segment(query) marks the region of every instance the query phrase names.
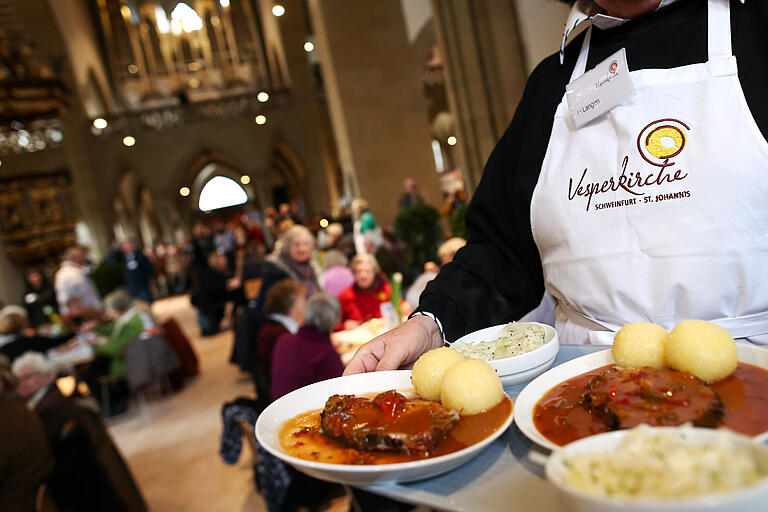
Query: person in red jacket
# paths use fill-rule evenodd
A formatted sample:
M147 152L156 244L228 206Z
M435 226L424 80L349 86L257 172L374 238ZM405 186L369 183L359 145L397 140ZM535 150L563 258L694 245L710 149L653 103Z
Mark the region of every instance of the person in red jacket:
M372 254L359 254L352 259L351 266L355 280L354 284L340 293L338 298L341 305L342 317L337 329L351 329L370 319L382 317L380 305L390 300L391 287L386 277L382 275L378 263Z

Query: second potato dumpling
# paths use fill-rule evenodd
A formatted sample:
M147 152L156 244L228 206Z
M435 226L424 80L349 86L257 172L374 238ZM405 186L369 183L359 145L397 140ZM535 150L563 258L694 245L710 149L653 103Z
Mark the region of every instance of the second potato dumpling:
M446 371L442 381L441 402L444 406L458 411L462 415L470 415L477 414L492 408L501 402L504 396L503 387L499 378L493 369L487 362L477 359L466 359L455 364Z
M679 322L670 332L666 345L666 357L669 367L681 371L688 371L708 383L714 382L728 377L738 366L738 352L736 344L729 332L720 326L711 322L690 319Z
M429 351L420 356L413 368L412 373L412 381L415 391L422 397L429 400L440 400L442 381L445 373L450 367L465 359L457 351L452 348L446 347L441 347Z
M612 350L612 354L616 364L625 368L637 368L648 366L660 369L664 368L666 364L665 355L665 343L668 333L662 326L647 322L632 322L624 325L616 334Z

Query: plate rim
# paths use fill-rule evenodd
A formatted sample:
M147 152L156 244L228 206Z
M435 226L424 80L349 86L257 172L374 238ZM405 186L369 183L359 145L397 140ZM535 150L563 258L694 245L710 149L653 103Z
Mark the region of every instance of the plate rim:
M603 350L580 356L553 367L544 372L528 383L518 395L515 401L515 408L514 421L517 427L525 436L528 440L541 447L554 451L564 448L555 444L538 431L533 420L533 409L538 402L550 389L566 380L602 366L615 363L612 356L611 347L607 347ZM768 356L768 349L759 346L737 343L739 362L756 365L768 371L768 363L761 364L741 360L745 353L753 352ZM542 382L551 379L554 374L565 373L557 382L541 393L538 389ZM762 433L751 437L758 442L768 441L768 429ZM575 372L574 368L579 368L578 373Z
M365 379L364 375L374 376L380 378L387 374L398 376L411 375L411 370L390 370L338 377L314 383L294 391L277 400L271 404L259 415L254 428L257 441L262 448L285 463L295 467L300 466L323 473L352 474L377 473L379 477L391 473L399 473L420 468L426 468L441 464L448 464L459 461L466 457L472 458L507 431L514 419L516 403L505 391L504 397L510 401L512 407L509 415L498 429L485 438L470 446L454 452L421 460L386 464L353 465L349 464L339 464L311 461L292 456L283 451L281 446L279 451L270 443L264 443L262 434L264 426L268 421L266 413L270 408L277 409L281 400L290 396L308 392L307 388L332 380L337 381L346 380L352 377L356 379ZM394 386L395 389L404 389L403 386Z

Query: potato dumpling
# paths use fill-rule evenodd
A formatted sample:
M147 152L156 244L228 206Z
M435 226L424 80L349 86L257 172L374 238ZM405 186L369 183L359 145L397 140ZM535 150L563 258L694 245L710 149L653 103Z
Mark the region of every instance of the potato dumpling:
M431 400L440 400L441 385L445 372L450 367L465 359L457 351L449 347L441 347L429 351L420 356L413 368L412 373L412 381L415 391L423 398Z
M713 323L700 320L683 320L676 325L667 338L665 350L667 365L671 368L681 371L688 371L706 382L712 382L723 379L728 376L736 369L738 362L738 357L736 344L732 336L723 328Z
M504 396L503 388L499 377L488 363L479 359L467 359L453 365L447 370L443 379L440 397L443 406L449 408L457 410L462 415L473 415L490 409L500 403Z
M668 333L662 326L647 322L634 322L626 324L617 332L612 349L613 358L617 365L627 368L638 368L644 366L649 366L659 369L665 368L665 343Z

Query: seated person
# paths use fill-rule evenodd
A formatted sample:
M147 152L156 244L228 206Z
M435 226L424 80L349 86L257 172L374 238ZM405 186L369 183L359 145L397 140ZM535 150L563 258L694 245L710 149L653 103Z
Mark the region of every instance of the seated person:
M426 287L427 284L436 277L441 267L452 261L457 251L467 243L463 238L455 237L446 241L438 247L437 255L440 261L440 268L432 261L425 262L424 271L414 282L408 290L405 296L406 301L414 308L418 306L419 297Z
M7 306L0 311L0 352L8 357L12 362L19 356L28 351L43 352L67 342L72 337L68 334L54 337L38 336L34 330L29 328L26 309L16 306Z
M118 290L106 296L107 315L112 318L111 322L96 328L96 332L108 338L106 343L96 343L93 347L96 356L83 377L94 396L100 399L100 394L95 391L99 389L99 378L108 375L115 377L122 377L126 375L125 357L125 350L128 344L139 336L145 329L145 321L140 313L133 308L133 299L125 290ZM127 385L122 381L115 384L110 391L110 410L116 412L123 410L127 405Z
M65 423L69 421L74 417L76 405L72 399L63 396L55 384L56 372L53 364L42 354L38 352L28 352L15 360L11 368L18 381L16 391L19 396L27 401L28 407L38 413L51 443L52 448L59 437Z
M323 261L324 271L320 278L324 290L338 297L341 292L354 284L354 276L348 265L348 259L342 252L335 250L330 250L325 253Z
M304 321L306 301L306 294L304 286L298 281L286 279L272 286L266 296L266 301L264 307L264 312L267 316L267 320L261 328L259 332L257 344L258 362L259 360L258 371L262 374L257 376L257 390L268 395L269 380L271 373L271 360L278 338L285 334L296 334ZM262 385L266 384L266 388L259 389L258 383L261 377L265 378Z
M278 339L272 358L271 381L272 386L271 395L274 400L294 390L312 383L340 376L343 371L343 365L331 342L330 333L340 319L340 308L338 300L332 295L327 293L317 293L311 297L306 306L304 324L296 334L285 334Z
M340 293L339 300L341 307L341 321L336 330L353 328L370 319L382 317L380 305L390 300L391 290L389 282L381 273L375 257L370 254L359 254L352 259L351 266L355 280L354 284Z
M35 501L39 486L45 482L53 467L54 462L41 421L14 393L17 379L11 372L10 364L7 358L0 353L0 419L0 481L0 510L7 512L27 512L35 509Z
M86 419L87 413L72 398L63 396L55 383L56 372L52 364L42 353L28 352L13 363L13 373L18 379L17 394L27 401L27 407L37 413L44 427L55 461L48 483L53 498L60 510L126 510L124 502L140 503L140 510L144 500L134 491L131 496L121 497L113 480L116 476L132 480L128 472L122 474L114 469L125 464L107 436L107 446L100 446L102 436L98 430L105 431L100 419L96 419L96 427Z

